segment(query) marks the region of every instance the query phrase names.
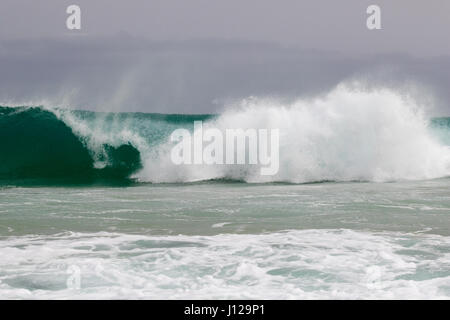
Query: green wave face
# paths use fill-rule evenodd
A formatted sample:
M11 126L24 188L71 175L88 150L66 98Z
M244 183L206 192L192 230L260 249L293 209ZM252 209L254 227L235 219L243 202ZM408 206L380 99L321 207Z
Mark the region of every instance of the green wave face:
M443 144L448 145L450 146L450 117L441 117L439 118L435 118L431 120L430 125L431 131Z
M14 108L0 107L0 180L9 181L28 179L43 182L55 181L74 182L91 182L101 179L125 179L141 167L140 153L132 144L125 144L114 146L107 144L101 145L107 158L106 165L102 168L95 168L93 154L87 147L82 138L75 135L72 129L61 120L56 117L54 113L38 108Z

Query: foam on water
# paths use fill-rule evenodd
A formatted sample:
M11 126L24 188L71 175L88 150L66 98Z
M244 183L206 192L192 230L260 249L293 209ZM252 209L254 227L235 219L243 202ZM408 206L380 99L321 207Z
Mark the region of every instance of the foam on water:
M245 100L237 106L228 109L216 119L211 120L204 126L218 128L223 131L231 128L254 129L280 129L280 168L278 174L271 176L260 176L259 167L254 165L208 165L174 166L170 160L170 142L159 147L158 157L144 157L144 169L136 175L140 180L155 182L178 182L225 178L253 182L266 182L281 181L299 183L330 180L335 181L351 181L355 180L374 181L410 180L437 178L450 175L450 148L441 142L429 132L429 120L424 113L423 107L411 99L389 89L381 89L369 91L341 85L331 92L321 97L308 100L299 100L289 104L274 100L252 98Z
M113 298L174 299L295 299L326 298L341 299L362 298L388 299L450 298L450 237L420 234L390 233L373 233L338 229L332 230L303 230L254 235L250 234L227 234L211 236L157 236L104 233L87 234L73 233L44 236L11 237L0 243L0 273L0 298L78 298L82 299ZM67 288L67 282L73 270L80 270L80 288Z

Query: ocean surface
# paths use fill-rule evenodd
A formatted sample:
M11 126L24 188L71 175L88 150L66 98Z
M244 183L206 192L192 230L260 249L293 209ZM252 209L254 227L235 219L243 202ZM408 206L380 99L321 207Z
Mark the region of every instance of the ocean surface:
M265 99L249 99L216 115L176 115L79 111L49 106L0 106L0 298L17 299L303 299L450 299L450 118L430 118L418 103L391 91L360 92L339 88L320 99L296 101L288 105ZM278 128L280 132L280 170L275 176L260 176L255 165L175 165L170 160L170 133L177 128L193 129L193 120L203 121L205 126L217 128Z

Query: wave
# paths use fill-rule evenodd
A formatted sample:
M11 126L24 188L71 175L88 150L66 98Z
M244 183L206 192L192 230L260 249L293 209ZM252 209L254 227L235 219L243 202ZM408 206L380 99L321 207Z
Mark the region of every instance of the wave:
M298 100L291 103L285 103L272 99L249 98L227 109L219 115L175 115L132 113L103 113L44 107L0 107L0 179L57 178L91 181L117 179L156 183L169 182L182 183L209 180L217 181L272 182L306 183L320 181L388 181L429 179L450 176L450 119L444 118L430 120L425 115L423 107L411 99L389 89L361 90L342 85L319 98ZM168 140L172 131L179 128L194 130L193 124L194 120L203 120L205 128L212 127L222 130L234 128L249 129L280 129L280 170L275 176L260 176L259 165L174 165L169 157L173 143Z
M139 151L130 143L115 145L102 142L101 149L97 149L95 153L87 147L83 137L75 135L73 129L51 112L40 108L28 108L24 107L14 108L0 107L0 177L4 180L50 178L56 179L61 178L77 181L91 181L95 179L125 178L142 167ZM104 166L95 167L95 159L103 160Z
M204 127L214 127L223 130L230 128L264 128L280 130L280 168L278 174L271 176L261 176L258 166L250 165L204 165L176 166L171 164L169 152L171 144L160 146L158 156L144 160L144 168L139 174L140 180L157 182L179 182L224 179L259 183L264 182L280 182L303 183L323 181L386 181L430 179L448 176L450 172L450 150L443 138L443 132L450 133L450 126L441 120L438 135L436 121L432 122L427 118L423 107L410 98L388 89L381 89L368 91L342 86L325 95L314 99L300 100L288 104L272 99L249 98L230 108L216 118L209 121Z

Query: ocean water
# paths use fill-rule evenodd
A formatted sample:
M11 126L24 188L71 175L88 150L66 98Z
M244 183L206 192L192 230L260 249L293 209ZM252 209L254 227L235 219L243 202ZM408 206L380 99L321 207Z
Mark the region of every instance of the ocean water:
M390 90L356 91L340 87L323 97L286 104L268 99L249 99L217 115L174 115L131 113L99 113L46 106L0 107L0 298L26 299L183 299L450 299L450 118L429 118L422 107L413 100ZM280 170L275 176L261 176L256 165L206 165L176 166L170 160L170 133L180 127L193 130L193 120L202 120L205 126L220 128L278 128L280 132Z

